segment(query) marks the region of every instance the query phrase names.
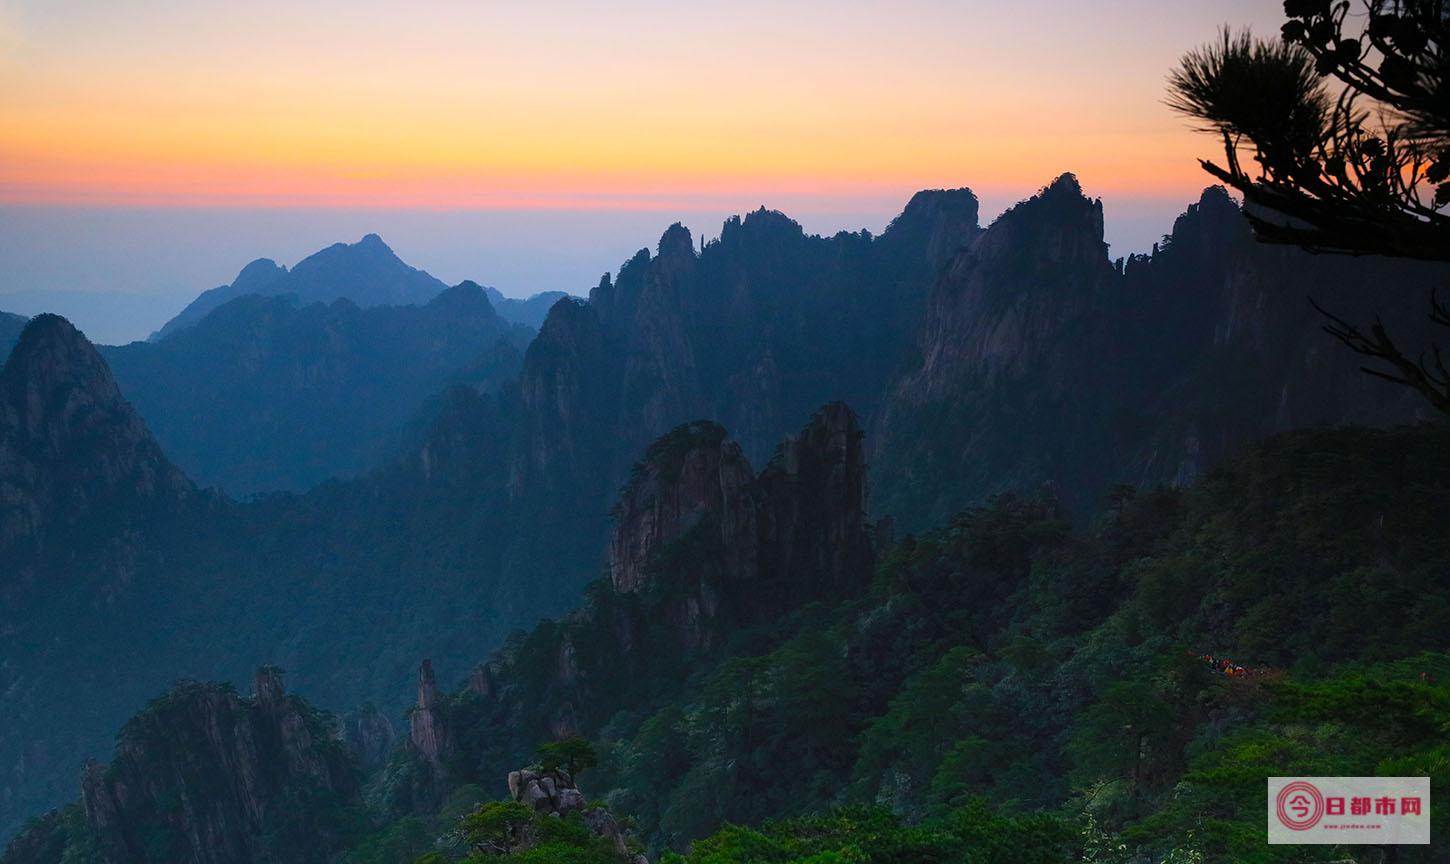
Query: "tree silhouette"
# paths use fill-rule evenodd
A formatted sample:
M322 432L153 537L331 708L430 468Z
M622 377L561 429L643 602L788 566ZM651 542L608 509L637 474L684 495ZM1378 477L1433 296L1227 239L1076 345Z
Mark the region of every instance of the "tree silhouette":
M559 740L538 746L538 752L541 758L541 766L546 770L554 770L561 767L565 769L571 777L577 779L578 773L596 765L598 760L596 752L586 740L578 737L570 737Z
M1316 251L1450 261L1450 29L1450 6L1443 0L1286 0L1282 40L1273 43L1225 29L1218 40L1184 56L1169 78L1168 106L1194 119L1223 140L1224 164L1201 160L1204 170L1243 195L1245 213L1260 241L1294 245ZM1365 330L1331 314L1325 330L1362 355L1386 364L1386 369L1366 367L1370 373L1417 390L1440 410L1450 413L1450 380L1437 348L1413 358L1403 353L1378 320ZM1444 305L1431 298L1431 321L1445 327Z

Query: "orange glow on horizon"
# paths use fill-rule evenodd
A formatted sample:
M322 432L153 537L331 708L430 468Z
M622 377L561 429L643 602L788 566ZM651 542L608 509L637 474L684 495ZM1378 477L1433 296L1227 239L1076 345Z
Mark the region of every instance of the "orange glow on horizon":
M765 2L685 9L645 2L607 12L575 2L540 11L441 0L408 10L374 2L293 5L263 0L230 10L154 2L110 5L89 0L0 0L0 204L250 207L388 207L426 209L718 209L757 199L810 197L826 208L902 196L918 188L967 185L980 192L1035 189L1065 170L1076 172L1091 195L1192 197L1207 181L1195 159L1213 149L1161 106L1162 75L1177 52L1213 30L1174 4L1118 0L1128 13L1146 16L1142 33L1123 34L1098 11L1030 0L949 8L925 1L883 6L809 3L790 15ZM1019 32L1036 7L1035 32Z

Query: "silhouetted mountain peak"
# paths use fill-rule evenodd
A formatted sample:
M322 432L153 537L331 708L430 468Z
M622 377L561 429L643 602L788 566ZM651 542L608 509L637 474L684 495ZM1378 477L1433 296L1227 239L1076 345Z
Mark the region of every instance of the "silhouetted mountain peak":
M403 262L377 234L368 234L355 244L336 243L309 256L296 264L290 271L267 258L257 259L247 265L232 284L204 292L154 335L151 341L165 338L200 321L214 310L239 297L254 294L270 295L295 294L301 306L316 303L330 304L340 299L346 299L361 307L392 305L424 305L447 287L440 280Z
M37 316L27 325L0 375L0 499L7 503L0 515L0 546L18 540L37 542L48 528L58 523L72 523L90 511L105 519L116 516L130 503L142 499L177 498L191 489L189 481L169 463L135 411L122 396L105 361L90 342L63 317L48 314Z
M1085 196L1076 175L1065 172L1031 198L1012 207L995 220L975 245L974 252L980 258L1031 256L1055 263L1106 261L1102 201Z
M763 206L749 213L744 217L743 226L748 232L752 231L757 233L778 232L784 234L803 235L803 229L801 225L781 211L770 209Z
M900 215L893 220L887 231L900 227L947 218L959 221L969 221L975 226L979 215L979 202L971 188L962 187L957 189L941 189L923 190L914 194Z
M1060 175L1047 187L1046 192L1051 193L1084 197L1080 182L1073 172L1065 172Z
M335 243L303 259L293 269L294 275L305 273L311 268L363 261L403 267L411 270L377 234L368 234L356 243L349 244L341 242Z
M1224 186L1215 184L1204 188L1197 203L1201 209L1211 207L1228 210L1238 214L1239 210L1237 202L1233 199Z
M566 296L552 306L535 339L528 349L530 355L535 354L535 346L551 346L574 343L579 338L581 329L593 334L598 328L598 319L591 303L580 298Z
M53 407L63 407L68 391L74 389L85 390L92 399L100 401L120 401L120 393L103 359L90 342L66 318L51 314L43 314L31 319L22 332L12 354L0 375L0 394L7 398L7 409L16 411L23 425Z
M688 228L677 222L669 227L661 236L658 246L658 257L663 258L670 258L684 256L693 257L694 251L692 235Z
M901 214L888 225L881 239L888 244L905 246L912 249L924 248L930 261L937 264L946 260L959 249L971 243L980 232L978 199L969 188L924 190L914 195Z
M1204 189L1197 203L1189 205L1175 220L1169 244L1175 254L1181 254L1190 248L1197 255L1219 257L1228 249L1253 243L1249 226L1238 205L1223 187L1215 185Z
M429 302L430 307L481 311L485 309L493 310L493 305L490 301L484 288L471 280L467 280L446 289Z
M238 294L255 293L264 293L266 289L278 279L286 275L288 270L269 258L258 258L245 266L231 284L232 290Z

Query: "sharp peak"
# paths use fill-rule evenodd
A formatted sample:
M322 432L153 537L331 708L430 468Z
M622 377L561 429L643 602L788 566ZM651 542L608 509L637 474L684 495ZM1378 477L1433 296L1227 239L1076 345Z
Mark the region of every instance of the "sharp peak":
M1224 186L1216 184L1205 187L1202 191L1197 203L1200 208L1230 208L1236 212L1240 209L1238 203Z
M657 256L664 257L671 255L687 255L692 257L694 253L693 238L689 229L679 222L674 222L662 234L657 247Z
M1074 194L1080 196L1084 195L1081 184L1075 173L1069 172L1064 172L1054 179L1051 184L1044 188L1044 192L1054 191Z
M66 318L56 314L44 313L30 319L22 331L9 357L0 369L0 381L21 382L76 380L83 378L103 382L101 386L111 388L115 387L107 364L94 344Z
M69 346L77 346L84 345L90 352L95 353L94 347L81 331L66 318L60 315L51 313L41 313L31 318L23 329L16 346L17 357L25 346L34 346L49 341L56 341Z
M308 258L325 253L332 253L356 251L379 252L397 257L389 245L376 233L368 233L357 241L351 243L343 241L334 242Z
M998 217L998 221L1012 217L1019 217L1027 213L1040 211L1077 213L1081 210L1097 210L1100 214L1102 207L1101 199L1093 198L1086 195L1077 176L1069 171L1059 175L1049 184L1040 188L1033 196L1014 205Z

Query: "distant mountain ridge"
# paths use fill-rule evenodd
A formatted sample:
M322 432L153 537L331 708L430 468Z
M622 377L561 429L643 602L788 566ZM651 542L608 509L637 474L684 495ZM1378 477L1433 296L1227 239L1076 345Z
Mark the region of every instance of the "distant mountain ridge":
M484 289L495 309L507 320L537 329L541 326L552 306L559 300L570 295L562 291L547 291L534 294L524 299L506 297L499 290L485 285Z
M245 266L233 283L205 291L152 336L149 341L159 341L198 323L212 311L234 299L251 294L270 295L294 294L303 305L346 299L362 307L386 305L416 305L426 303L448 286L426 272L407 265L375 234L368 234L355 244L336 243L298 262L290 271L269 259L258 259Z
M195 324L158 341L103 348L122 390L146 419L169 454L200 483L240 495L279 490L300 491L331 477L358 473L384 461L424 402L450 384L463 383L491 389L513 379L533 330L501 319L477 284L465 283L441 291L424 304L361 307L350 300L304 303L295 295L250 294L228 301Z
M361 307L415 305L424 305L449 286L435 277L402 261L378 234L370 233L354 244L336 243L299 261L291 270L269 258L259 258L246 265L231 283L205 291L146 340L155 343L195 325L213 311L231 301L247 295L295 295L300 305L347 300ZM544 291L523 299L506 297L494 287L480 286L500 316L509 321L538 329L552 304L567 294L562 291Z

